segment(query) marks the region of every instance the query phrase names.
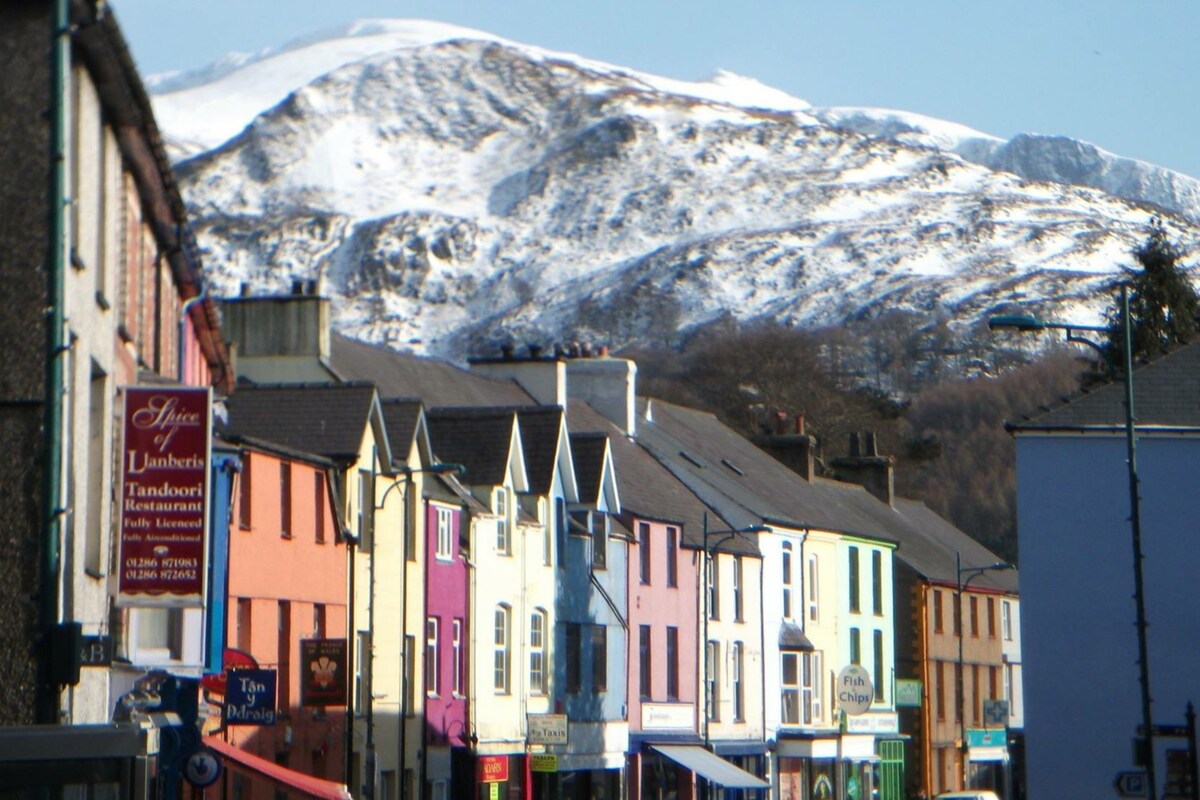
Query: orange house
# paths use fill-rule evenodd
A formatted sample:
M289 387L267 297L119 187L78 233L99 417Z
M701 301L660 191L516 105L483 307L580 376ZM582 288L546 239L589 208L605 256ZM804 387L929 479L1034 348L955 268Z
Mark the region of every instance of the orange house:
M233 441L242 447L242 464L231 523L228 588L227 646L249 653L261 668L277 670L276 718L273 726L226 725L222 739L285 770L339 783L345 783L345 707L303 706L301 694L305 666L302 662L301 641L308 639L346 639L348 552L338 524L333 461L242 436ZM273 799L282 771L271 770L271 781L254 769L233 768L225 779L233 797Z

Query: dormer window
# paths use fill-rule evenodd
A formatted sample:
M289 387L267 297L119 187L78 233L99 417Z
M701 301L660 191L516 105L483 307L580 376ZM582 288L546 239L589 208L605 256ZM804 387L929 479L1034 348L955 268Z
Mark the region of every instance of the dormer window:
M493 510L497 517L497 530L496 549L498 553L507 554L511 553L511 544L508 514L507 490L502 487L496 490L493 499Z

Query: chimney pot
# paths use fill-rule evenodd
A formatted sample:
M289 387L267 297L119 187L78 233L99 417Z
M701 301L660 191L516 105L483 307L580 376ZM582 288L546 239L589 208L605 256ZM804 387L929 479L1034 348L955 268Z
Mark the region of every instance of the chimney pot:
M805 435L805 415L801 413L796 415L796 433L799 435Z
M239 289L239 293L242 298L249 297L251 292L250 285L248 282L241 282Z
M787 412L782 410L777 410L775 414L775 433L778 435L782 435L786 433Z
M876 434L874 431L870 431L863 434L864 441L865 455L872 457L878 457Z
M849 457L854 458L861 457L862 453L859 434L856 432L851 432L849 435Z
M531 343L527 345L530 359L537 359L541 357L543 348L541 344Z
M311 279L307 281L306 287L306 291L308 295L317 295L318 279Z
M609 348L607 344L602 344L598 346L597 353L599 357L607 357L609 354Z
M509 344L501 345L501 351L502 357L506 360L512 360L514 356L514 349L513 345Z
M593 355L593 346L591 342L584 342L581 346L581 353L582 357L587 358L591 358Z

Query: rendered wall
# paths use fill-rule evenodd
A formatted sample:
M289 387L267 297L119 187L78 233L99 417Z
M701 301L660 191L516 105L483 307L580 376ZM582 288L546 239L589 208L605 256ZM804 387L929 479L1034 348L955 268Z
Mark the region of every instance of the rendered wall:
M1018 515L1021 573L1021 624L1029 797L1111 797L1115 772L1133 767L1131 742L1141 718L1138 678L1128 486L1124 438L1074 435L1055 437L1017 436ZM1200 439L1141 437L1138 444L1149 657L1155 723L1182 724L1185 702L1198 700L1196 676L1200 667L1200 615L1196 614L1196 575L1200 573L1200 551L1195 511ZM1163 763L1160 746L1159 789L1163 786Z

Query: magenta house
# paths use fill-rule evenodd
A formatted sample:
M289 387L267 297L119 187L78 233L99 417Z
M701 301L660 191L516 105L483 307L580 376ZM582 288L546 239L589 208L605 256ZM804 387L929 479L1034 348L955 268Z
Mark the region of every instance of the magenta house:
M471 775L469 764L470 730L467 715L468 569L460 547L465 517L462 503L428 497L425 502L426 560L426 620L423 645L425 660L425 734L427 779L432 798L459 796L449 784L455 775Z

